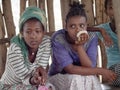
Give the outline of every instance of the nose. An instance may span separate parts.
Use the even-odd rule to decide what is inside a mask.
[[[76,28],[76,32],[78,32],[82,30],[82,28],[78,27]]]
[[[33,31],[30,35],[30,37],[34,39],[35,37],[36,39],[36,33],[34,32]]]

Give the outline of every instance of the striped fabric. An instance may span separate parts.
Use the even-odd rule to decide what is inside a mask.
[[[6,66],[4,74],[2,76],[0,81],[2,82],[0,83],[6,84],[10,84],[8,85],[20,83],[27,85],[29,85],[29,80],[30,76],[36,67],[42,66],[42,67],[46,68],[49,62],[50,52],[51,54],[51,48],[50,37],[46,36],[43,39],[42,43],[40,45],[37,53],[36,58],[34,62],[35,63],[30,63],[27,57],[27,60],[24,60],[24,58],[22,54],[21,53],[21,48],[14,43],[12,43],[8,51],[7,56]]]

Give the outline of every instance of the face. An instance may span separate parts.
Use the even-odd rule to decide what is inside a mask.
[[[79,38],[76,37],[77,33],[81,30],[86,30],[87,29],[87,25],[86,18],[82,16],[74,16],[70,18],[69,18],[66,24],[66,29],[70,38],[71,38],[71,40],[75,41]]]
[[[42,41],[42,39],[44,35],[44,31],[42,25],[39,21],[35,19],[30,19],[32,20],[28,20],[27,23],[26,21],[23,27],[23,28],[22,32],[23,30],[22,34],[25,41],[28,46],[33,49],[37,49]]]
[[[106,11],[106,13],[109,17],[112,23],[113,21],[114,23],[114,16],[113,7],[112,0],[108,0]]]

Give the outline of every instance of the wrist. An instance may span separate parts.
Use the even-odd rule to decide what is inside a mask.
[[[96,75],[101,75],[101,70],[103,69],[99,68],[96,68]]]
[[[34,80],[32,75],[29,80],[29,81],[31,85],[35,85]]]

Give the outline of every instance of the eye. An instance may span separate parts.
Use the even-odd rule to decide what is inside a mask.
[[[70,26],[72,29],[75,29],[76,27],[74,24]]]
[[[44,30],[38,29],[37,28],[36,33],[42,33],[43,31]]]
[[[86,26],[84,24],[80,24],[80,28],[84,28]]]
[[[26,31],[27,34],[30,34],[32,32],[30,31]]]

